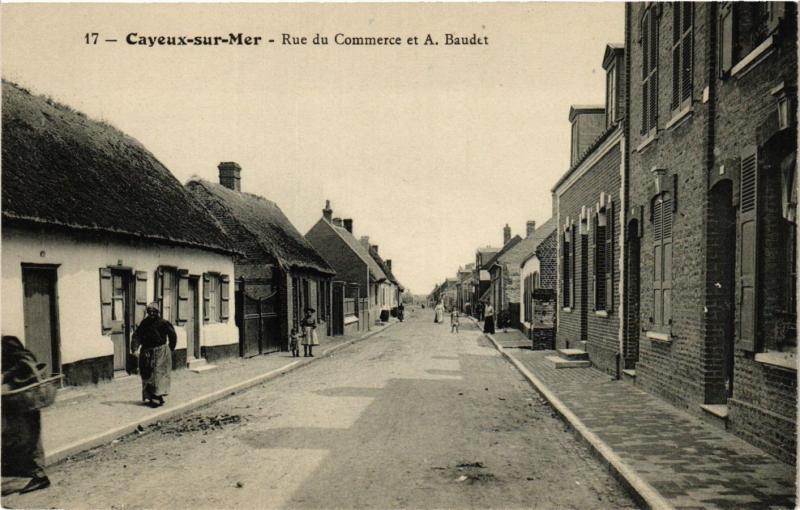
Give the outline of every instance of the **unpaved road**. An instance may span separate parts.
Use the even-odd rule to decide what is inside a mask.
[[[49,470],[54,485],[46,491],[3,497],[4,507],[45,508],[362,508],[615,508],[636,506],[622,488],[554,414],[551,408],[469,323],[463,324],[460,334],[449,334],[449,324],[434,325],[430,313],[420,313],[387,331],[301,369],[178,419],[147,428],[143,433],[80,455]]]

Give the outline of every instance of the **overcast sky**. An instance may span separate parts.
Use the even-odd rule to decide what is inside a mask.
[[[320,218],[325,199],[331,199],[335,217],[353,218],[356,237],[368,234],[384,258],[392,259],[397,277],[414,292],[423,293],[473,259],[476,247],[502,244],[502,227],[508,222],[514,234],[524,234],[526,220],[546,221],[551,214],[550,188],[569,166],[569,105],[604,102],[603,54],[606,43],[624,41],[624,8],[622,3],[507,4],[83,5],[7,5],[2,8],[2,76],[112,124],[140,141],[184,183],[193,175],[216,181],[219,161],[237,161],[242,167],[242,189],[275,201],[303,234]],[[133,31],[141,35],[224,35],[241,32],[278,41],[249,47],[152,47],[127,45],[124,38]],[[419,36],[420,44],[428,33],[441,42],[439,46],[360,47],[336,46],[332,40],[335,33],[358,36]],[[311,37],[318,33],[329,36],[329,46],[280,46],[282,33]],[[487,36],[488,46],[460,47],[444,46],[444,33]],[[86,32],[100,32],[99,45],[86,45]]]

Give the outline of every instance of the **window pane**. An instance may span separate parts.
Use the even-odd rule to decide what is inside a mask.
[[[658,326],[663,325],[662,304],[662,291],[659,289],[654,289],[654,324]]]

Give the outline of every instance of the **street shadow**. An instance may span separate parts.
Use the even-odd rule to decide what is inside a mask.
[[[109,406],[120,405],[127,405],[141,407],[147,407],[146,403],[140,400],[109,400],[105,401],[102,401],[101,404]]]
[[[348,387],[340,387],[336,388],[330,388],[314,391],[313,393],[323,396],[336,397],[351,397],[374,398],[378,396],[381,390],[376,388]]]
[[[459,377],[463,375],[462,370],[456,370],[434,369],[427,369],[426,372],[432,375],[449,376],[455,376]]]

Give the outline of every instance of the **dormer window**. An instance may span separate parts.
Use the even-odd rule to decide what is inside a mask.
[[[606,126],[609,127],[618,122],[617,95],[617,68],[616,63],[612,63],[607,71],[606,96]]]

